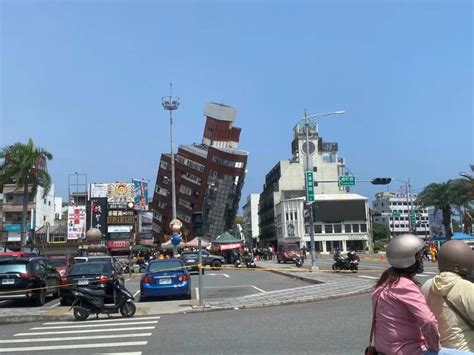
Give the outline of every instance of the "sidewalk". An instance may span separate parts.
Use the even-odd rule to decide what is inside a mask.
[[[291,289],[266,292],[238,297],[214,300],[205,300],[205,307],[198,307],[198,299],[162,302],[136,302],[137,316],[155,315],[224,310],[241,309],[310,302],[345,297],[369,292],[373,286],[373,281],[367,279],[346,277],[340,274],[316,271],[310,272],[307,265],[301,268],[288,264],[280,264],[263,261],[257,261],[257,267],[289,277],[295,278],[311,283],[309,285]],[[21,308],[0,308],[0,324],[54,320],[75,320],[68,307],[38,308],[23,307]],[[100,318],[108,317],[101,314]],[[121,315],[111,315],[116,317]]]

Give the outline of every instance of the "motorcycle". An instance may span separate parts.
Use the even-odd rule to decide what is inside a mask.
[[[297,267],[302,267],[303,263],[301,257],[297,255],[296,254],[293,258],[293,261]]]
[[[256,268],[256,265],[254,259],[252,255],[249,255],[245,257],[245,263],[247,268]]]
[[[109,315],[113,313],[119,313],[124,317],[134,317],[137,308],[133,302],[134,298],[132,294],[120,283],[118,279],[113,280],[114,297],[115,303],[112,305],[105,305],[104,302],[106,294],[104,290],[95,290],[88,288],[77,287],[71,290],[74,297],[74,301],[70,309],[73,309],[74,317],[78,320],[86,320],[90,314],[96,314],[97,319],[99,314],[105,314]]]
[[[337,272],[341,271],[342,270],[349,270],[354,273],[358,271],[358,266],[360,261],[359,257],[355,251],[351,251],[347,253],[347,258],[345,258],[339,254],[335,254],[334,257],[335,262],[332,266],[332,269]]]
[[[240,268],[242,267],[240,258],[237,258],[234,263],[234,267],[236,268]]]

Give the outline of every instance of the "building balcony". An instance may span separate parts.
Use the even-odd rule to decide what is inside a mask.
[[[3,205],[3,213],[12,212],[20,212],[20,214],[23,210],[23,204],[5,202]],[[34,207],[35,209],[35,203],[33,203],[29,202],[27,207],[27,211],[31,211]]]

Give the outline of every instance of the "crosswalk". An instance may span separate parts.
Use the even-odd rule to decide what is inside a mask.
[[[425,278],[430,278],[438,274],[435,272],[424,272],[420,274],[415,275],[418,277]],[[378,280],[380,278],[381,274],[380,274],[376,276],[362,275],[357,275],[357,277],[362,278],[374,280]]]
[[[141,355],[143,351],[136,351],[148,344],[147,338],[151,336],[159,321],[160,316],[147,316],[143,317],[100,319],[92,319],[81,322],[77,321],[45,322],[41,326],[31,327],[28,332],[16,333],[8,339],[0,339],[0,353],[12,353],[35,354],[42,351],[46,354],[55,351],[59,353],[73,352],[74,354],[115,355]]]

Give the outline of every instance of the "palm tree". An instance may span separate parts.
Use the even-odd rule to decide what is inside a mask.
[[[3,185],[7,183],[15,183],[15,192],[23,187],[23,202],[21,230],[21,244],[23,247],[26,243],[26,235],[25,231],[27,216],[28,202],[30,196],[35,196],[37,191],[38,186],[42,186],[44,190],[43,194],[43,198],[47,195],[51,187],[51,178],[45,168],[40,166],[46,159],[52,161],[53,157],[51,153],[41,148],[35,146],[31,137],[26,144],[18,142],[12,145],[6,146],[0,150],[0,159],[3,159],[0,165],[0,187],[3,191]]]
[[[423,191],[417,196],[417,202],[424,207],[434,206],[436,210],[441,209],[443,216],[443,224],[445,228],[447,240],[451,239],[452,235],[451,225],[452,211],[452,206],[464,206],[469,203],[469,185],[466,180],[460,179],[448,180],[447,182],[438,184],[437,183],[433,183],[425,187]]]

